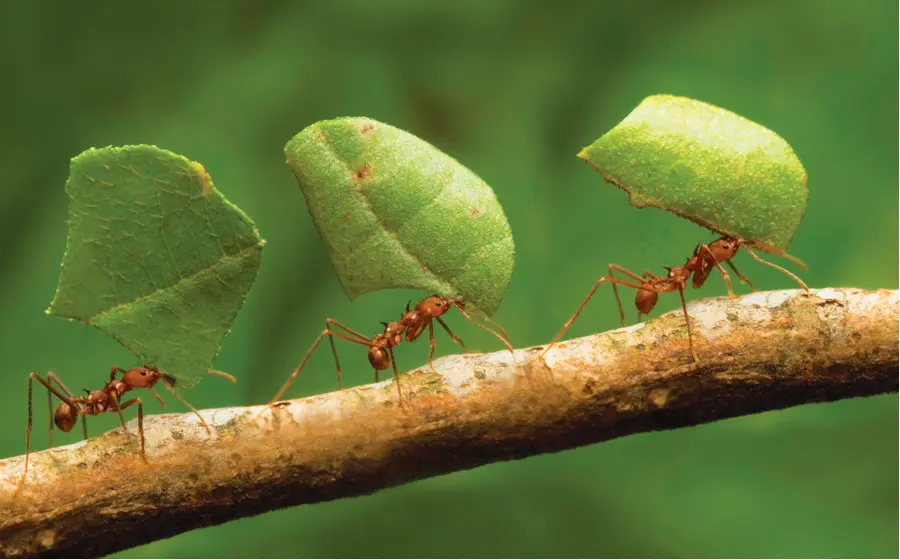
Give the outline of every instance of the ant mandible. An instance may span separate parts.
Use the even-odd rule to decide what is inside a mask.
[[[270,401],[270,405],[279,400],[302,370],[312,354],[324,337],[328,336],[335,362],[339,389],[342,388],[342,373],[334,341],[335,337],[364,346],[368,347],[367,357],[374,370],[375,381],[379,381],[379,372],[393,367],[393,375],[397,389],[399,402],[404,402],[393,349],[401,344],[404,339],[408,342],[416,341],[427,327],[429,335],[429,350],[428,365],[434,370],[432,361],[435,348],[435,342],[433,321],[436,320],[452,339],[462,347],[464,351],[471,352],[459,337],[455,335],[446,323],[441,317],[452,307],[456,308],[467,321],[489,332],[501,341],[509,351],[513,352],[506,333],[501,327],[489,319],[503,334],[477,322],[466,312],[462,301],[435,295],[420,300],[412,310],[407,302],[406,310],[398,320],[387,323],[383,322],[384,330],[373,338],[369,338],[362,334],[331,318],[327,318],[325,328],[319,335],[299,365],[291,374],[280,390]]]
[[[611,283],[617,303],[622,327],[626,326],[625,316],[617,288],[617,284],[637,289],[635,305],[638,311],[638,320],[653,310],[661,293],[678,291],[687,327],[690,352],[694,361],[699,361],[694,349],[691,328],[684,295],[688,281],[692,275],[691,286],[696,289],[702,287],[714,267],[718,269],[726,285],[728,293],[732,299],[737,297],[732,290],[730,278],[720,263],[724,263],[732,269],[741,281],[746,283],[755,291],[752,282],[740,272],[731,260],[742,247],[756,260],[780,271],[792,278],[804,289],[808,291],[807,285],[798,277],[786,269],[763,259],[750,249],[751,243],[736,237],[725,236],[709,244],[699,244],[682,267],[663,267],[668,271],[666,276],[658,276],[646,270],[642,275],[638,275],[618,265],[612,264],[608,265],[609,276],[599,279],[574,313],[540,355],[544,355],[557,343],[578,317],[601,283]],[[806,270],[806,266],[798,259],[786,254],[781,255],[794,262]],[[634,282],[624,280],[614,277],[616,271],[630,277]]]
[[[82,419],[83,437],[87,438],[87,416],[96,416],[105,412],[116,412],[130,443],[134,443],[130,432],[127,428],[122,411],[137,403],[138,410],[138,428],[140,441],[139,452],[142,459],[146,462],[143,422],[143,407],[141,397],[136,397],[123,402],[124,395],[133,389],[148,389],[164,408],[167,404],[154,389],[155,383],[162,381],[167,390],[197,416],[208,434],[212,434],[211,429],[198,411],[172,389],[177,382],[172,376],[154,367],[147,365],[126,370],[118,366],[113,366],[110,370],[110,379],[102,389],[90,391],[85,389],[86,396],[75,396],[54,372],[49,372],[46,379],[33,372],[29,375],[28,394],[28,421],[26,433],[26,452],[24,472],[20,485],[24,482],[28,471],[31,442],[32,420],[33,382],[37,381],[48,390],[48,410],[56,426],[64,432],[70,433],[80,415]],[[208,370],[210,374],[218,375],[235,382],[235,378],[229,374],[216,370]],[[54,413],[52,406],[52,394],[62,401]],[[53,447],[53,423],[49,428],[49,444]],[[123,373],[121,380],[116,378],[117,373]]]

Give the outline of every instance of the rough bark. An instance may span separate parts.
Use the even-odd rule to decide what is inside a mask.
[[[562,450],[641,432],[675,428],[806,403],[877,394],[898,390],[898,293],[886,290],[824,289],[806,293],[794,290],[758,293],[732,300],[721,298],[698,301],[689,306],[700,363],[692,363],[680,310],[646,323],[562,343],[538,359],[539,347],[510,352],[449,356],[401,377],[407,406],[400,408],[391,381],[295,400],[270,409],[258,406],[202,411],[216,435],[208,437],[191,413],[145,417],[149,465],[140,461],[119,429],[74,445],[34,453],[27,483],[16,493],[24,457],[0,460],[0,556],[101,556],[196,528],[279,508],[365,494],[410,481],[493,462]]]

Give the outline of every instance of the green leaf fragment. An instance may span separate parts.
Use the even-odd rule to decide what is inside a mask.
[[[344,291],[351,300],[371,291],[393,288],[411,288],[465,301],[469,307],[490,317],[499,307],[512,275],[515,252],[510,226],[491,188],[473,172],[428,143],[407,132],[367,118],[346,118],[317,122],[297,134],[285,147],[287,160],[296,177]]]
[[[69,202],[68,241],[57,292],[47,312],[99,328],[135,354],[143,363],[152,365],[174,376],[180,388],[195,385],[212,364],[257,275],[264,243],[250,218],[220,194],[201,164],[150,145],[89,149],[73,159],[66,187]]]
[[[629,193],[631,204],[638,208],[653,206],[675,213],[719,233],[742,238],[772,252],[780,253],[786,250],[805,212],[808,194],[806,171],[788,143],[771,130],[731,112],[696,100],[668,95],[656,95],[647,98],[619,124],[578,154],[607,180]]]

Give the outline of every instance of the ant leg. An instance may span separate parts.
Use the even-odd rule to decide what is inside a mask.
[[[562,337],[575,321],[601,284],[607,282],[622,285],[636,289],[656,292],[661,293],[655,289],[625,281],[614,277],[600,277],[579,306],[571,318],[565,323],[561,329],[542,352],[539,357],[543,357]]]
[[[74,395],[62,381],[61,379],[52,372],[48,372],[47,379],[49,383],[56,383],[59,388],[71,399]],[[83,432],[83,439],[87,440],[87,425],[86,427],[87,416],[83,414],[81,416]],[[48,407],[51,412],[51,418],[53,417],[52,412],[52,407],[50,404],[50,396],[48,392]],[[52,448],[52,436],[49,440]],[[52,435],[52,425],[51,427],[51,437]]]
[[[735,273],[738,277],[741,282],[748,284],[752,291],[757,291],[757,290],[751,281],[739,271],[735,264],[730,260],[724,261]]]
[[[166,402],[163,399],[155,390],[153,387],[147,387],[153,395],[162,408],[166,408],[167,406]]]
[[[165,388],[178,400],[195,414],[199,419],[201,423],[207,432],[211,437],[212,431],[210,427],[199,412],[183,398],[175,392],[173,388],[167,383],[163,381]]]
[[[33,379],[39,376],[33,372],[29,375],[28,392],[28,416],[26,434],[26,449],[24,470],[22,478],[17,486],[22,487],[27,476],[29,464],[31,438],[33,419],[33,410],[32,406],[33,396]],[[50,403],[50,424],[51,448],[52,446],[52,430],[53,426],[52,407]],[[48,403],[50,398],[50,393],[48,390]]]
[[[464,310],[460,304],[454,302],[453,304],[467,321],[484,330],[490,333],[504,344],[504,345],[514,356],[514,351],[508,340],[492,329],[476,321]]]
[[[729,275],[728,274],[718,261],[707,244],[700,244],[698,247],[698,252],[703,251],[709,256],[719,271],[725,283],[729,295],[732,299],[737,298],[732,289]]]
[[[32,405],[33,397],[33,381],[37,381],[48,390],[48,403],[50,393],[56,396],[75,411],[81,410],[70,400],[71,394],[65,396],[52,386],[51,382],[42,378],[39,374],[31,372],[29,376],[28,393],[28,419],[26,433],[26,456],[23,476],[19,484],[21,486],[24,482],[27,475],[29,464],[31,437],[33,421],[33,409]],[[51,403],[50,412],[50,433],[52,442],[52,432],[54,421]],[[53,376],[55,378],[51,371],[47,377]]]
[[[374,369],[374,380],[376,383],[380,381],[379,377],[380,377],[379,373],[380,373],[378,369]]]
[[[652,273],[645,271],[642,276],[639,276],[621,266],[614,264],[609,264],[608,267],[609,278],[615,278],[614,271],[618,271],[630,277],[638,282],[642,282],[649,277],[653,277]],[[617,303],[620,319],[621,326],[625,328],[626,324],[625,314],[616,285],[617,284],[613,283],[613,291]]]
[[[396,362],[392,348],[388,348],[389,355],[391,360],[393,371],[394,380],[397,388],[398,397],[398,401],[400,406],[404,406],[404,404],[400,381],[399,373],[397,367]]]
[[[429,339],[429,350],[428,363],[429,367],[434,373],[438,373],[433,365],[433,356],[435,349],[436,343],[434,333],[433,322],[429,321],[428,323]]]
[[[47,394],[48,417],[49,421],[48,430],[48,437],[49,447],[53,448],[53,434],[54,418],[52,402],[52,394],[48,389]],[[31,422],[31,379],[29,379],[29,424],[28,429],[30,438]]]
[[[454,334],[446,323],[439,317],[435,317],[439,323],[449,335],[453,341],[460,345],[466,353],[477,353],[476,351],[470,350],[458,336]]]
[[[112,366],[110,369],[110,381],[114,380],[116,378],[116,374],[120,372],[126,374],[127,370],[121,367],[117,366]]]
[[[337,321],[331,318],[326,318],[326,328],[330,328],[332,325],[344,331],[353,337],[365,342],[365,344],[369,344],[372,340],[361,333],[356,331]]]
[[[122,427],[125,432],[130,444],[134,444],[134,441],[130,432],[127,428],[122,411],[123,406],[120,406],[120,402],[118,397],[115,393],[111,391],[110,394],[111,395],[114,407],[119,417]]]
[[[339,390],[342,390],[342,374],[340,366],[339,359],[333,335],[329,332],[328,336],[331,350],[335,361],[336,369],[336,373],[338,384]]]
[[[760,262],[778,270],[790,277],[802,287],[805,291],[809,291],[808,286],[798,277],[789,271],[775,264],[770,262],[763,259],[757,255],[747,246],[742,247],[755,259]]]
[[[808,266],[800,259],[780,250],[774,250],[771,248],[765,248],[761,250],[781,256],[781,257],[789,260],[801,268],[804,272],[808,271]],[[750,246],[759,247],[759,246],[751,242],[743,240],[739,240],[742,247],[747,248]]]
[[[322,339],[329,332],[327,329],[319,334],[319,335],[310,348],[298,367],[293,371],[282,387],[268,403],[270,405],[281,398],[282,395],[286,392],[305,365],[311,355],[320,343]]]
[[[695,352],[693,342],[690,320],[686,307],[686,303],[683,289],[678,289],[680,296],[688,333],[689,345],[690,351],[694,362],[700,362]]]
[[[119,408],[121,417],[121,411],[136,403],[138,404],[138,421],[140,445],[140,455],[144,462],[148,462],[145,453],[145,441],[143,425],[143,414],[142,401],[139,396],[132,399],[122,404]]]
[[[343,330],[351,335],[351,337],[357,339],[351,341],[364,345],[371,346],[372,341],[364,335],[354,330],[331,318],[326,318],[326,330],[328,331],[329,341],[335,361],[339,389],[342,389],[342,374],[334,339],[334,335],[340,336],[342,335],[331,330],[332,325]],[[342,336],[346,340],[350,339]]]
[[[488,323],[502,335],[504,339],[509,340],[509,336],[506,330],[500,325],[494,321],[490,318],[485,316],[483,318],[487,324]]]
[[[267,403],[270,405],[281,398],[305,366],[314,351],[321,342],[324,336],[336,336],[345,340],[362,345],[367,346],[371,346],[371,341],[359,335],[361,338],[353,338],[345,334],[331,330],[330,325],[333,324],[346,330],[351,333],[358,334],[339,323],[329,318],[325,321],[328,327],[320,333],[297,368],[291,374],[277,394]],[[334,354],[336,361],[336,365],[340,368],[335,349]],[[338,374],[340,380],[340,371]]]

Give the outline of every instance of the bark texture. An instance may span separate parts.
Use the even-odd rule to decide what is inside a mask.
[[[414,480],[494,462],[567,449],[640,432],[676,428],[800,404],[878,394],[898,390],[898,291],[824,288],[807,293],[795,290],[756,293],[733,300],[722,298],[695,301],[689,306],[700,363],[692,363],[680,309],[639,325],[561,343],[540,359],[541,347],[484,354],[449,356],[402,376],[406,406],[400,408],[391,381],[286,402],[275,407],[255,406],[201,411],[216,433],[210,438],[191,413],[145,417],[149,465],[139,460],[120,428],[77,444],[33,453],[27,482],[16,492],[25,457],[0,460],[0,556],[99,556],[205,526],[284,507],[365,494]]]

